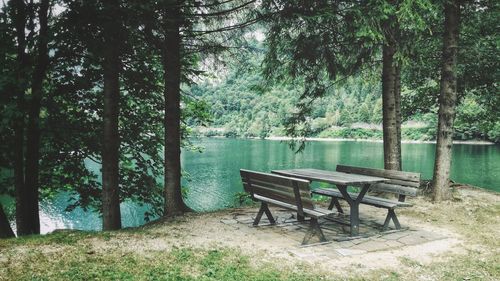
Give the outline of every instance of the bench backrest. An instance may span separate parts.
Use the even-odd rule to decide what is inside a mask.
[[[310,193],[310,188],[309,181],[301,179],[286,177],[273,174],[264,173],[241,169],[240,173],[245,191],[251,194],[254,199],[254,195],[258,195],[296,206],[299,214],[303,215],[303,208],[310,209],[314,209],[314,205]]]
[[[385,178],[390,179],[388,182],[373,184],[369,190],[387,192],[399,194],[399,200],[404,201],[406,196],[415,196],[419,193],[417,188],[420,186],[420,180],[421,176],[420,173],[407,172],[403,171],[379,169],[367,168],[342,165],[337,165],[336,170],[340,172],[351,173]]]

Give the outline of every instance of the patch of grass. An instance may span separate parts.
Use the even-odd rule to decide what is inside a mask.
[[[0,249],[3,248],[10,247],[18,245],[33,246],[49,245],[53,244],[62,245],[73,245],[83,239],[91,237],[98,237],[104,239],[108,239],[113,235],[108,232],[92,232],[88,231],[66,230],[60,230],[43,236],[39,235],[33,235],[23,236],[18,238],[6,239],[0,239]]]
[[[434,204],[423,198],[417,198],[417,204],[412,208],[401,209],[400,214],[450,230],[461,235],[465,241],[459,245],[465,253],[445,253],[435,258],[433,263],[429,264],[416,259],[400,258],[401,266],[396,269],[367,270],[360,268],[338,270],[333,263],[331,272],[319,272],[316,267],[298,262],[291,265],[282,264],[278,260],[262,261],[262,257],[248,254],[237,249],[212,247],[204,248],[174,246],[171,250],[155,250],[155,248],[141,252],[142,248],[126,247],[151,238],[158,238],[166,234],[156,234],[152,226],[108,232],[58,231],[49,235],[0,240],[0,281],[9,280],[223,280],[367,280],[500,280],[499,228],[500,222],[500,206],[497,194],[480,191],[458,189],[457,196],[461,196],[459,200]],[[168,221],[169,230],[175,228],[177,223],[182,222]],[[179,245],[185,241],[179,237]]]
[[[0,260],[0,280],[222,280],[326,280],[327,277],[305,272],[293,272],[285,271],[272,264],[267,264],[257,267],[252,265],[251,258],[233,249],[219,249],[207,250],[191,248],[175,248],[168,252],[160,251],[144,254],[123,251],[118,248],[101,252],[88,251],[88,247],[84,244],[66,243],[66,240],[54,240],[54,237],[42,237],[38,240],[48,240],[37,244],[29,243],[24,245],[30,247],[20,255],[14,250],[5,252]],[[53,251],[39,245],[46,245],[59,246]],[[27,242],[22,240],[17,245]]]

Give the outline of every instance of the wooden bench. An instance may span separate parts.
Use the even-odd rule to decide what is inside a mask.
[[[385,231],[388,227],[392,219],[396,229],[402,229],[395,212],[395,208],[413,206],[405,201],[406,196],[416,196],[418,192],[417,188],[420,184],[420,173],[415,173],[392,170],[376,169],[341,165],[337,165],[336,171],[340,172],[379,177],[390,179],[389,181],[370,185],[370,191],[398,194],[398,200],[394,200],[367,195],[361,200],[361,204],[371,205],[375,207],[387,209],[388,211],[383,227]],[[312,191],[312,193],[330,197],[332,198],[328,209],[331,210],[335,207],[339,213],[344,213],[339,203],[338,199],[344,199],[343,195],[337,190],[331,189],[320,188]],[[352,199],[357,197],[357,193],[349,193]]]
[[[259,211],[253,223],[254,226],[257,226],[264,212],[272,225],[276,223],[268,207],[269,204],[295,211],[299,221],[305,221],[305,217],[310,217],[310,227],[303,240],[302,245],[307,244],[310,239],[317,234],[321,243],[327,241],[318,223],[319,218],[330,215],[333,211],[316,207],[311,197],[310,182],[306,180],[246,170],[241,169],[240,173],[245,191],[251,194],[253,200],[261,202]]]

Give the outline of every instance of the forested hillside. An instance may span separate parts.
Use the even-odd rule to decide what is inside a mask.
[[[304,90],[304,84],[296,81],[286,80],[273,83],[268,81],[262,71],[262,66],[266,46],[255,40],[237,56],[233,57],[229,67],[216,79],[208,79],[191,87],[192,94],[207,103],[212,120],[207,127],[199,127],[194,131],[203,136],[256,137],[285,136],[284,123],[296,109],[296,104]],[[382,104],[380,74],[380,68],[368,69],[354,77],[331,83],[324,98],[313,101],[314,109],[309,115],[310,137],[355,138],[382,139]],[[496,142],[500,141],[500,122],[495,107],[500,106],[498,97],[493,94],[483,94],[470,90],[463,95],[458,105],[455,126],[455,140],[487,140]],[[429,80],[424,87],[416,88],[414,83],[406,82],[402,88],[403,110],[403,119],[402,138],[409,140],[434,140],[437,126],[437,107],[436,94],[438,90],[438,82]]]

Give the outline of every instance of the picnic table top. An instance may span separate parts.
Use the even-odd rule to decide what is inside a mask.
[[[300,178],[314,181],[318,181],[325,182],[337,185],[362,186],[366,184],[370,184],[388,181],[389,179],[378,177],[368,176],[334,171],[314,169],[312,168],[306,168],[304,169],[296,169],[276,170],[272,170],[272,174],[273,173],[285,176]]]

